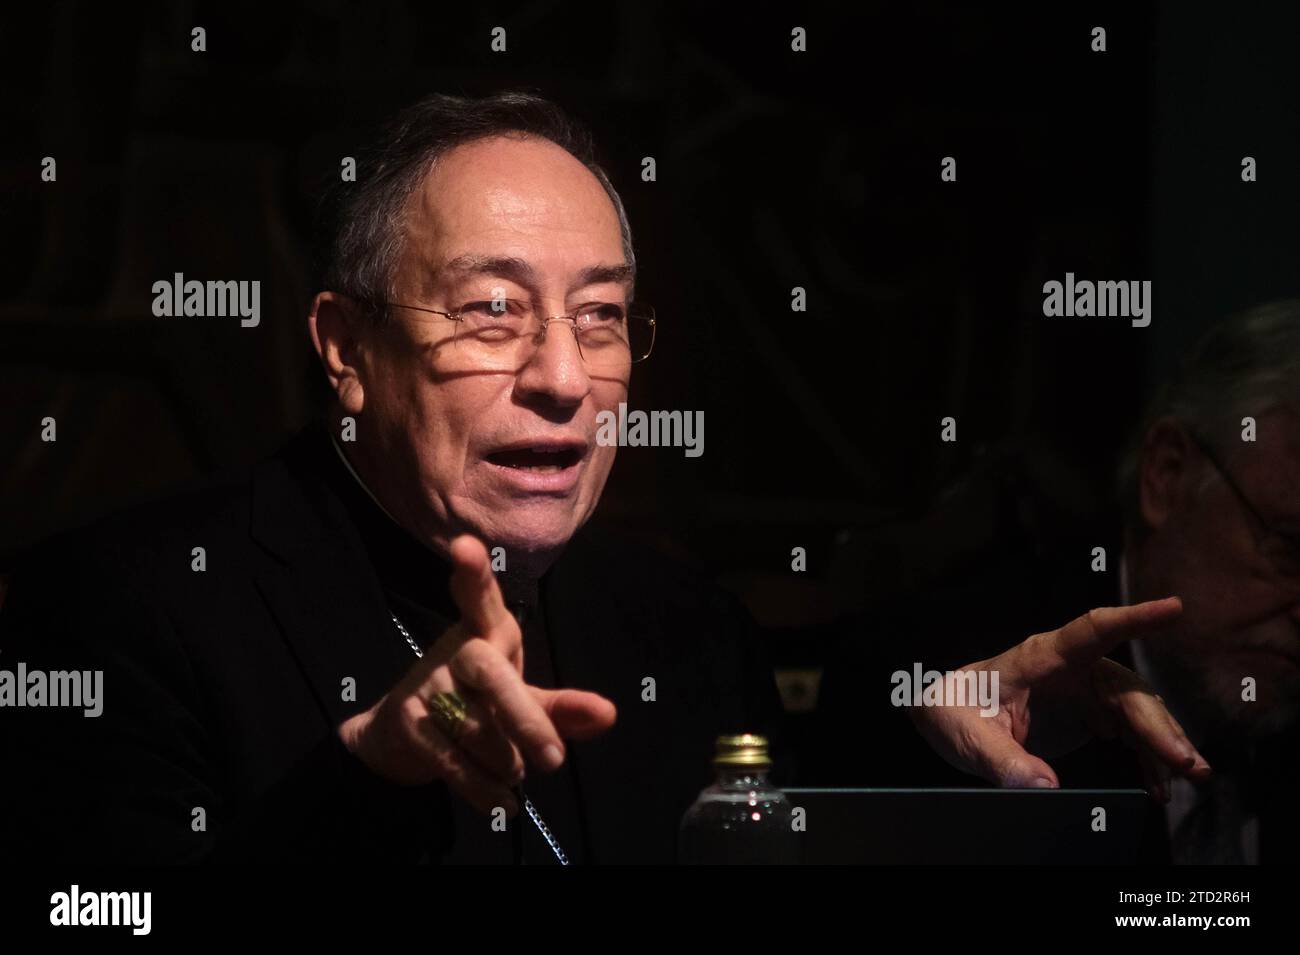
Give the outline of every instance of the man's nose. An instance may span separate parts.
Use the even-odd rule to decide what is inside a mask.
[[[538,333],[535,350],[517,374],[516,389],[522,395],[544,398],[558,405],[579,405],[591,391],[591,381],[580,351],[573,323],[562,318],[556,318],[548,321]]]

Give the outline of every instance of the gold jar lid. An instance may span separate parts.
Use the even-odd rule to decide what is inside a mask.
[[[765,737],[752,734],[718,736],[716,743],[716,749],[713,763],[715,767],[768,769],[772,764],[768,749],[768,742]]]

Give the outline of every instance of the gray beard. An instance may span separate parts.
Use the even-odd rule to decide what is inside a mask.
[[[1241,700],[1241,683],[1216,678],[1215,674],[1206,668],[1189,665],[1178,652],[1175,642],[1168,642],[1158,650],[1147,644],[1146,651],[1156,689],[1161,693],[1172,713],[1198,747],[1212,739],[1227,747],[1238,747],[1273,736],[1288,733],[1300,725],[1300,699],[1292,698],[1285,701],[1267,704],[1260,702],[1272,681],[1260,680],[1256,691],[1261,695],[1253,703]],[[1266,704],[1268,710],[1258,710]]]

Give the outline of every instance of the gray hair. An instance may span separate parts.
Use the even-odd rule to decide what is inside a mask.
[[[1234,315],[1211,328],[1199,341],[1174,375],[1147,406],[1140,426],[1132,435],[1119,467],[1118,484],[1127,527],[1141,531],[1138,479],[1142,446],[1146,433],[1159,418],[1173,417],[1215,448],[1230,448],[1240,435],[1243,416],[1257,416],[1285,404],[1300,405],[1300,298],[1267,303]]]
[[[546,139],[566,150],[591,171],[610,197],[619,220],[625,262],[635,268],[630,227],[622,201],[605,172],[596,162],[592,134],[555,104],[531,93],[510,91],[477,99],[435,94],[418,101],[378,127],[356,158],[356,182],[333,181],[326,190],[318,210],[313,251],[315,289],[337,291],[354,299],[382,320],[386,313],[382,303],[393,298],[394,271],[403,243],[402,222],[408,203],[437,159],[457,146],[496,135],[524,135]]]

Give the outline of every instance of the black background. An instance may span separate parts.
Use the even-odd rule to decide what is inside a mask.
[[[1022,580],[1028,599],[1077,587],[1079,612],[1104,584],[1088,571],[1089,548],[1115,540],[1115,455],[1139,419],[1142,397],[1207,324],[1242,306],[1295,293],[1300,193],[1294,10],[1147,3],[983,9],[964,3],[740,6],[720,9],[627,1],[601,4],[56,4],[0,14],[4,85],[0,93],[0,571],[11,570],[28,543],[198,477],[251,464],[308,420],[320,382],[305,332],[308,240],[316,186],[354,152],[363,125],[428,92],[475,94],[522,87],[550,97],[590,124],[631,218],[643,297],[660,315],[657,349],[633,383],[633,407],[705,411],[705,456],[689,460],[677,449],[623,448],[596,519],[619,525],[723,578],[773,635],[780,663],[813,663],[844,620],[916,594],[977,598],[990,576]],[[187,278],[261,279],[262,324],[153,318],[151,284],[180,270]],[[1041,285],[1069,271],[1084,279],[1153,280],[1154,321],[1142,330],[1121,319],[1044,319]],[[957,157],[958,182],[940,182],[941,157]],[[793,546],[808,548],[808,573],[790,572]],[[791,27],[808,29],[808,53],[790,51]],[[940,442],[940,418],[957,418],[958,442]],[[39,440],[44,415],[58,419],[58,443]],[[1244,155],[1257,157],[1259,182],[1240,181]],[[190,28],[207,28],[207,53],[190,51]],[[58,182],[41,182],[41,157],[57,158]],[[808,312],[790,311],[791,287],[807,289]],[[640,181],[641,157],[656,157],[658,181]],[[1107,28],[1107,52],[1090,51],[1092,27]],[[506,27],[508,52],[490,50],[492,27]]]

